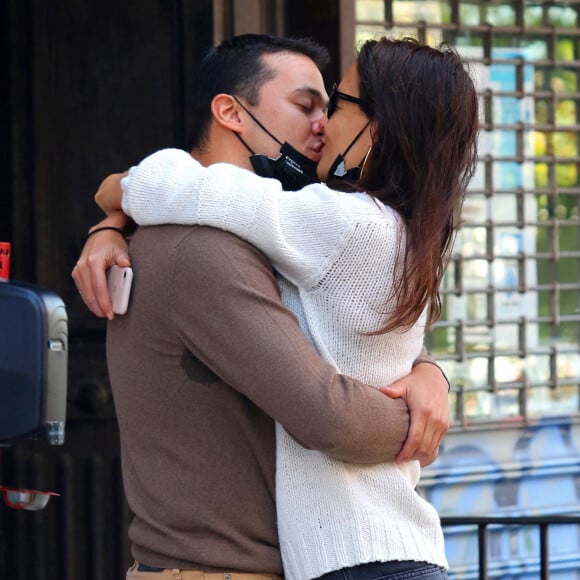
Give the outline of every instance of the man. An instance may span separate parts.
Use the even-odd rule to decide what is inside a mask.
[[[165,226],[138,230],[130,245],[136,281],[128,314],[111,321],[108,334],[108,362],[121,433],[125,490],[135,517],[130,530],[135,565],[128,578],[202,578],[189,571],[218,572],[220,577],[245,578],[249,572],[268,578],[282,573],[276,530],[274,495],[274,420],[278,421],[299,443],[345,461],[367,463],[393,460],[405,441],[408,417],[403,403],[335,372],[334,368],[320,360],[289,311],[282,306],[272,268],[259,252],[231,235],[210,228]],[[319,160],[326,94],[317,64],[323,62],[318,48],[307,42],[246,36],[224,43],[204,61],[196,85],[198,96],[192,154],[205,165],[224,161],[283,178],[296,166],[306,175],[309,165],[287,144],[282,151],[292,159],[285,165],[277,159],[281,135],[312,161]],[[433,364],[417,365],[412,390],[405,381],[390,393],[409,399],[413,430],[398,458],[432,460],[448,420],[446,399],[447,383]],[[96,314],[110,314],[110,305],[102,297],[102,264],[121,260],[118,249],[92,254],[91,247],[99,237],[119,235],[107,231],[93,236],[73,274],[85,300]],[[122,225],[116,216],[100,225]],[[91,259],[99,264],[91,271]],[[255,150],[266,155],[256,159]]]

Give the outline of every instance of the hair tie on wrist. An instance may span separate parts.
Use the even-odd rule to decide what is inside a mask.
[[[109,230],[115,231],[122,235],[124,238],[124,233],[122,229],[117,227],[111,226],[103,226],[94,229],[87,234],[87,239],[94,234],[102,231]]]

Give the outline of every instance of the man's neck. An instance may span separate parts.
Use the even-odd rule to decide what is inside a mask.
[[[191,156],[195,159],[202,165],[206,167],[217,162],[209,157],[212,157],[205,151],[203,149],[193,148],[190,152]]]
[[[195,148],[191,150],[191,154],[201,165],[208,166],[217,163],[228,163],[253,171],[249,158],[249,153],[232,134],[232,139],[215,139],[209,138],[205,146],[200,148]]]

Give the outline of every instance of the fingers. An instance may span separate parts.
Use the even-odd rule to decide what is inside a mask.
[[[438,455],[438,449],[433,455],[424,457],[419,460],[420,462],[421,467],[424,468],[430,465],[437,459]]]
[[[397,456],[397,462],[416,460],[430,464],[437,456],[439,447],[450,426],[450,414],[448,396],[448,385],[443,375],[437,367],[431,364],[420,364],[415,367],[412,373],[392,385],[381,390],[387,395],[393,398],[401,397],[405,400],[409,409],[410,423],[408,435],[403,447]]]
[[[82,255],[73,270],[72,275],[82,299],[91,312],[99,317],[106,317],[111,319],[113,315],[112,308],[106,287],[106,268],[104,263],[100,266],[96,265],[93,258]]]
[[[116,264],[120,267],[129,267],[131,266],[131,262],[129,256],[126,252],[122,252],[124,253],[119,254],[116,259]]]
[[[86,243],[79,259],[72,272],[72,276],[84,302],[91,312],[97,316],[112,319],[114,315],[107,285],[106,271],[114,264],[121,266],[130,266],[130,261],[127,251],[128,246],[124,238],[117,232],[105,230],[89,238]]]
[[[437,456],[439,447],[442,440],[448,429],[449,424],[445,417],[435,417],[427,413],[420,414],[411,412],[411,421],[408,436],[403,447],[397,456],[397,462],[401,463],[412,460],[427,461],[432,462]]]
[[[379,387],[379,390],[384,394],[388,396],[393,399],[401,398],[405,398],[405,392],[404,387],[400,386],[396,383],[392,385],[385,387]]]

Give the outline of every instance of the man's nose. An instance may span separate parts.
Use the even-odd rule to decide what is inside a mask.
[[[312,122],[311,129],[312,133],[316,136],[321,136],[325,134],[325,127],[327,118],[325,114],[322,114],[319,118]]]

